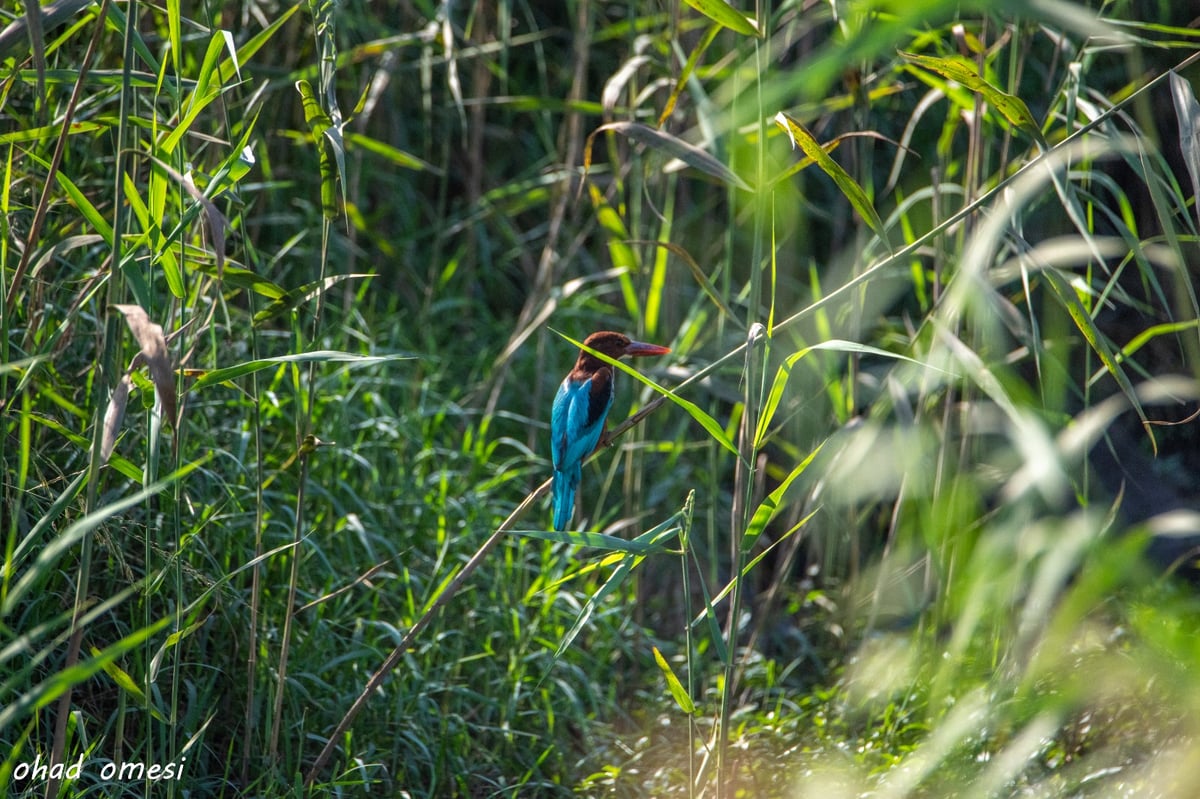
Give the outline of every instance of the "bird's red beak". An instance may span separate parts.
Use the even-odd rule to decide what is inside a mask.
[[[635,341],[631,341],[624,350],[624,354],[630,356],[643,356],[662,355],[671,352],[670,348],[652,344]]]

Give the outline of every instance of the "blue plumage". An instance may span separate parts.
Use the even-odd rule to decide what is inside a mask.
[[[613,402],[614,392],[610,369],[606,367],[601,375],[595,375],[579,380],[573,371],[561,384],[553,404],[551,424],[553,442],[552,457],[554,472],[554,530],[564,530],[574,513],[576,490],[581,479],[582,461],[596,448],[603,431],[607,414]]]
[[[599,444],[606,425],[606,419],[614,398],[614,372],[610,366],[586,350],[581,350],[575,366],[560,385],[553,404],[551,417],[554,530],[564,530],[570,522],[574,512],[576,490],[580,484],[583,462]],[[585,341],[585,345],[614,359],[627,355],[653,355],[669,353],[669,348],[633,341],[619,333],[603,331],[591,334]]]

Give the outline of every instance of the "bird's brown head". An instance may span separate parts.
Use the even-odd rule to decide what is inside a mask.
[[[645,356],[666,354],[670,352],[670,348],[632,340],[627,336],[621,333],[610,331],[600,331],[590,334],[583,343],[588,347],[604,354],[611,358],[616,359],[626,356]],[[585,351],[581,349],[580,356],[580,362],[587,360],[596,360]]]

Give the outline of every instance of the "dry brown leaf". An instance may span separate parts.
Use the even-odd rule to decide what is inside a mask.
[[[164,415],[173,427],[177,425],[177,399],[175,389],[175,376],[163,331],[161,326],[151,321],[146,313],[140,306],[119,304],[112,306],[122,313],[141,350],[140,356],[148,366],[151,379],[155,386]]]
[[[228,221],[211,200],[196,186],[190,171],[180,180],[186,191],[203,207],[205,226],[215,256],[218,275],[223,274],[225,258],[225,229],[230,226]]]
[[[115,447],[116,440],[121,428],[132,383],[130,376],[127,372],[121,379],[114,390],[104,417],[103,424],[100,456],[102,465],[107,463]]]
[[[225,259],[225,240],[226,229],[233,229],[228,220],[196,184],[191,172],[183,174],[161,160],[155,159],[156,163],[170,176],[177,181],[194,200],[200,204],[203,212],[204,230],[207,234],[215,257],[218,275],[223,274]]]

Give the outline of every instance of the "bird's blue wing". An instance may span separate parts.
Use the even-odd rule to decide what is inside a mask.
[[[554,525],[556,530],[566,529],[574,510],[574,496],[581,477],[581,463],[596,447],[604,428],[605,419],[613,401],[613,389],[610,371],[604,370],[582,380],[569,377],[561,384],[553,403],[551,421],[552,443],[552,460],[554,468]]]
[[[605,382],[602,374],[582,381],[565,380],[560,387],[553,406],[551,424],[553,441],[552,454],[555,469],[562,470],[579,463],[594,450],[598,443],[604,427],[604,422],[613,400],[611,380]]]
[[[551,428],[552,446],[551,451],[554,470],[561,470],[566,461],[568,421],[574,393],[571,389],[568,380],[564,380],[560,385],[552,406]]]

